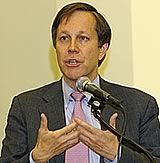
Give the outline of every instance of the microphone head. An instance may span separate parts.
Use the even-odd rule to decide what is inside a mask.
[[[76,84],[76,88],[81,91],[83,91],[85,89],[85,85],[89,82],[90,82],[90,79],[88,77],[84,76],[82,77],[81,77],[77,80]]]

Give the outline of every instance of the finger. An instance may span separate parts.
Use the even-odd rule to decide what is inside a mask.
[[[74,120],[73,122],[66,126],[58,130],[57,129],[59,136],[70,133],[71,132],[75,130],[76,130],[76,129],[78,125]]]
[[[69,133],[64,136],[62,142],[66,143],[67,144],[73,144],[71,142],[75,143],[74,144],[79,142],[79,131],[75,130],[77,131],[71,132]]]
[[[86,131],[91,133],[94,134],[95,132],[95,130],[98,130],[89,124],[77,118],[75,118],[75,120],[78,125],[77,129],[82,133],[85,134],[83,133],[86,129]]]
[[[62,150],[62,152],[74,146],[80,142],[79,138],[79,134],[78,131],[74,131],[76,132],[72,132],[68,134],[67,133],[64,137],[63,135],[63,139],[59,140],[61,141],[61,145],[58,146],[60,147],[58,147],[61,152]]]
[[[45,131],[48,131],[48,121],[46,116],[43,112],[41,115],[40,131],[42,132]]]
[[[79,144],[79,132],[78,130],[74,130],[74,132],[72,129],[72,131],[66,134],[65,132],[62,136],[62,133],[61,136],[58,132],[57,135],[58,136],[57,139],[60,144],[57,146],[57,149],[61,151],[61,150],[65,150],[77,144],[78,142]]]
[[[109,123],[115,130],[116,128],[116,122],[118,115],[119,114],[115,113],[111,116]]]

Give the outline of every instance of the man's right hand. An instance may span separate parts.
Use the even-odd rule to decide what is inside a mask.
[[[53,157],[62,153],[69,148],[70,148],[78,143],[79,143],[79,131],[76,130],[77,124],[76,122],[73,122],[61,129],[54,131],[49,131],[48,126],[48,121],[46,116],[42,112],[41,117],[41,122],[38,134],[38,137],[37,142],[33,150],[32,151],[32,159],[37,163],[45,163],[50,159]]]

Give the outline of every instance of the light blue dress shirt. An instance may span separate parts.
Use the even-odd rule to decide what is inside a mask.
[[[64,80],[64,77],[62,80],[62,86],[64,98],[64,106],[66,122],[67,126],[70,123],[74,107],[74,103],[75,103],[74,99],[70,96],[75,90],[70,87]],[[101,128],[99,121],[95,118],[91,112],[91,108],[88,105],[89,100],[91,96],[92,95],[86,92],[83,92],[83,93],[85,96],[82,101],[82,108],[86,117],[86,121],[91,125],[99,129]],[[94,150],[89,149],[89,162],[92,163],[100,163],[100,156],[93,151]],[[114,161],[110,161],[106,159],[104,159],[104,162],[107,163],[117,163],[117,156],[116,159]],[[99,76],[97,76],[93,83],[99,86]],[[32,152],[30,154],[30,163],[34,163],[34,162],[31,156]],[[46,162],[49,163],[49,162],[50,161]]]
[[[64,96],[64,105],[66,121],[66,124],[68,124],[70,123],[73,111],[75,102],[75,100],[70,96],[75,90],[70,87],[69,86],[64,80],[63,78],[62,81],[62,85]],[[87,123],[88,123],[93,126],[99,129],[101,128],[99,121],[95,118],[91,112],[91,110],[90,106],[88,106],[89,99],[91,98],[91,94],[87,93],[88,92],[83,92],[83,93],[85,96],[81,102],[83,111],[85,115]],[[89,162],[92,163],[100,163],[100,156],[93,151],[94,150],[89,149]],[[98,75],[94,81],[91,82],[99,86],[99,77]],[[117,157],[114,161],[110,161],[106,159],[104,161],[107,163],[117,163]]]

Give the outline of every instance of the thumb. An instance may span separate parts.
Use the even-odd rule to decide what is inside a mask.
[[[115,130],[116,126],[116,122],[118,115],[117,113],[114,113],[111,117],[109,122],[110,126],[112,126]]]
[[[40,128],[39,128],[41,132],[49,131],[48,130],[48,121],[46,116],[43,112],[41,115],[41,117]]]

